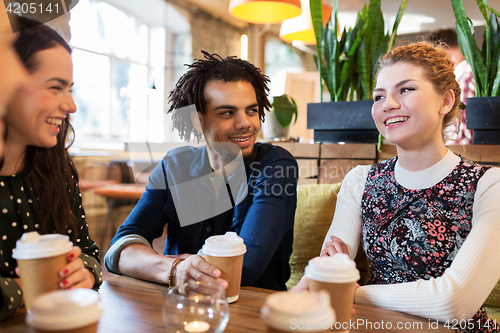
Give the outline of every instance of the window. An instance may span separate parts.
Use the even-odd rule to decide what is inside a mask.
[[[265,53],[265,73],[271,78],[270,93],[271,96],[275,96],[283,94],[284,92],[286,73],[298,73],[303,72],[303,62],[301,53],[289,44],[282,41],[277,37],[272,35],[266,36]]]
[[[172,140],[170,121],[170,117],[165,114],[165,104],[166,88],[170,90],[172,85],[170,81],[175,80],[183,74],[174,63],[187,57],[192,58],[191,51],[184,46],[181,53],[170,56],[167,42],[173,45],[178,37],[188,35],[190,28],[185,19],[163,0],[149,0],[145,1],[127,0],[115,1],[80,0],[77,6],[72,10],[70,23],[72,35],[70,43],[73,48],[74,78],[75,83],[72,95],[79,110],[71,117],[76,134],[76,147],[91,142],[108,142],[112,143],[135,142],[162,142]],[[172,16],[182,24],[165,19]],[[169,27],[175,25],[174,30]]]

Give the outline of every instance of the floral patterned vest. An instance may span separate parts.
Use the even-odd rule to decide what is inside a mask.
[[[454,168],[452,172],[437,184],[427,189],[410,190],[397,183],[394,176],[394,169],[397,158],[392,159],[373,165],[368,173],[361,205],[363,222],[362,229],[363,248],[371,265],[369,284],[394,284],[415,281],[421,279],[427,280],[441,276],[452,262],[472,228],[471,224],[474,198],[478,181],[489,168],[464,159]],[[484,313],[478,313],[479,315],[483,318]]]

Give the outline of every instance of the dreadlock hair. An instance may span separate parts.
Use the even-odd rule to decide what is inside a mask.
[[[249,82],[255,90],[258,107],[259,118],[262,123],[265,119],[265,110],[269,111],[271,104],[266,96],[269,92],[268,84],[270,81],[267,75],[262,74],[261,70],[250,63],[234,56],[228,56],[223,58],[217,54],[211,54],[203,50],[200,50],[205,59],[196,59],[192,65],[186,65],[190,68],[179,80],[169,96],[169,101],[171,104],[167,113],[173,112],[172,118],[173,122],[173,127],[177,129],[181,138],[188,142],[193,134],[198,143],[202,137],[202,134],[196,131],[193,126],[190,113],[191,108],[187,108],[179,111],[180,109],[194,104],[196,111],[204,115],[206,111],[206,102],[204,92],[206,86],[208,82],[213,81],[232,82],[245,81]]]
[[[76,217],[72,211],[70,203],[74,195],[75,190],[73,177],[77,177],[77,170],[67,150],[73,142],[74,134],[67,145],[68,133],[75,133],[69,121],[69,115],[64,119],[57,137],[57,144],[51,148],[45,148],[34,146],[28,146],[25,155],[26,168],[28,168],[33,188],[37,196],[40,213],[39,232],[43,234],[50,233],[66,233],[66,229],[72,230],[70,236],[75,240],[77,235],[76,224]],[[19,37],[13,46],[30,74],[36,71],[38,64],[35,56],[37,52],[61,45],[71,54],[71,49],[64,39],[54,30],[34,20],[24,17],[18,17]]]

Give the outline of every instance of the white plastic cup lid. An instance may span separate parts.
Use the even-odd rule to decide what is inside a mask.
[[[351,260],[347,254],[340,254],[338,253],[331,257],[328,256],[318,257],[311,259],[305,269],[305,274],[307,277],[316,281],[340,283],[347,283],[356,281],[360,279],[359,271],[357,270],[355,262]]]
[[[332,327],[336,320],[335,311],[331,308],[330,296],[326,291],[322,290],[316,292],[306,291],[302,291],[294,293],[286,292],[281,292],[275,293],[267,297],[264,305],[261,309],[261,318],[267,325],[279,330],[289,332],[301,331],[312,332],[318,332],[327,330]],[[308,327],[307,323],[311,324],[314,327]]]
[[[12,257],[16,259],[25,260],[36,259],[56,256],[67,253],[73,248],[73,244],[67,235],[55,234],[40,235],[35,231],[33,232],[24,233],[21,238],[16,243],[16,248],[13,249]]]
[[[225,235],[212,236],[205,240],[205,243],[202,248],[203,254],[216,257],[229,257],[241,255],[246,253],[246,247],[244,243],[242,238],[238,236],[235,232],[226,232]]]
[[[80,328],[94,323],[98,321],[102,313],[102,308],[99,299],[99,295],[97,291],[89,289],[77,288],[77,289],[53,291],[42,295],[35,299],[27,315],[26,320],[27,324],[35,328],[45,330],[66,330]]]

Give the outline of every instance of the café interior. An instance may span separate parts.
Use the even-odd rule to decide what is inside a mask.
[[[186,145],[172,128],[171,116],[166,114],[169,93],[177,81],[187,70],[186,66],[202,56],[200,50],[225,56],[236,56],[251,62],[270,77],[270,96],[290,95],[295,100],[298,112],[286,135],[272,133],[272,120],[264,124],[258,140],[285,147],[296,158],[299,166],[299,186],[339,185],[347,172],[358,165],[368,165],[396,156],[395,148],[386,142],[379,150],[376,143],[331,141],[318,139],[308,123],[308,103],[328,102],[329,95],[322,91],[314,56],[317,52],[314,40],[305,41],[289,39],[286,29],[302,28],[300,23],[287,24],[284,18],[272,18],[272,23],[262,21],[262,12],[271,17],[284,11],[257,10],[256,18],[249,9],[239,13],[231,7],[245,0],[80,0],[67,14],[47,23],[67,39],[73,50],[74,78],[73,97],[78,109],[70,118],[76,134],[69,150],[80,176],[80,186],[90,234],[101,250],[101,260],[107,251],[111,239],[141,197],[151,172],[168,150]],[[99,332],[163,332],[162,307],[167,290],[153,284],[144,284],[102,270],[104,283],[100,293],[110,315],[100,322]],[[409,0],[397,32],[396,45],[423,40],[434,30],[442,28],[455,28],[455,18],[450,0]],[[321,204],[337,196],[334,188],[322,202],[308,202],[308,196],[299,197],[297,208],[294,253],[291,260],[307,260],[318,254],[324,235],[312,240],[305,238],[312,219],[325,235],[336,207]],[[231,313],[226,332],[261,332],[263,325],[260,321],[260,308],[270,292],[250,289],[242,289],[240,296],[246,303],[237,302],[229,306]],[[449,145],[451,150],[479,163],[500,166],[500,145],[466,145]],[[430,329],[432,322],[412,316],[396,314],[386,310],[357,306],[356,317],[375,322],[384,319]],[[338,0],[339,29],[354,27],[357,15],[370,0]],[[474,24],[476,40],[481,40],[484,29],[484,19],[474,0],[463,0],[468,16]],[[381,6],[387,31],[391,28],[402,0],[381,0]],[[10,321],[6,332],[23,332],[22,317]],[[299,19],[311,21],[307,0],[301,0],[302,12]],[[166,235],[153,243],[154,250],[162,254]],[[500,0],[489,0],[488,5],[500,11]],[[203,142],[190,141],[189,145],[202,146]],[[373,332],[382,330],[367,329],[350,331]],[[432,331],[445,330],[436,324]],[[331,1],[322,1],[326,9]],[[117,307],[112,315],[108,307]],[[299,274],[290,286],[298,282]],[[203,332],[196,327],[191,332]],[[296,269],[303,271],[304,263]]]
[[[172,128],[171,116],[166,114],[168,107],[167,97],[177,80],[188,68],[184,65],[201,56],[200,49],[223,56],[233,55],[247,59],[271,78],[270,96],[278,96],[286,93],[294,98],[298,107],[297,121],[290,127],[288,137],[276,139],[298,159],[301,170],[299,184],[336,183],[342,180],[342,175],[324,171],[333,168],[346,171],[360,164],[369,164],[392,156],[391,146],[378,153],[370,144],[341,145],[314,141],[314,130],[307,128],[307,104],[320,102],[320,82],[314,59],[315,47],[311,42],[292,41],[283,36],[282,23],[250,23],[251,18],[238,18],[229,11],[230,0],[168,0],[107,0],[103,1],[80,0],[70,13],[52,22],[70,42],[73,48],[74,80],[73,97],[79,110],[71,118],[75,133],[75,140],[70,150],[82,179],[83,197],[89,226],[98,230],[91,234],[106,237],[99,245],[105,249],[110,237],[128,214],[138,196],[134,188],[118,189],[126,194],[112,193],[96,194],[95,187],[101,187],[105,183],[136,183],[143,186],[150,172],[169,149],[186,144]],[[396,45],[421,40],[434,30],[441,28],[455,28],[455,19],[450,1],[409,0],[399,27]],[[357,14],[369,1],[339,1],[338,22],[348,28],[354,25]],[[470,18],[475,22],[476,38],[482,38],[481,30],[484,20],[474,0],[465,0],[464,5]],[[381,6],[387,26],[392,24],[401,3],[397,0],[383,0]],[[498,156],[490,156],[488,146],[480,146],[484,162],[497,162]],[[261,135],[261,140],[273,140],[272,134]],[[489,1],[491,7],[500,6],[494,1]],[[269,130],[264,123],[262,132]],[[325,92],[323,102],[329,98]],[[192,140],[188,145],[198,145]],[[119,196],[115,203],[113,196]]]

